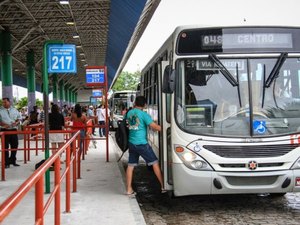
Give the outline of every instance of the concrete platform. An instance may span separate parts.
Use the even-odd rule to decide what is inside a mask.
[[[61,216],[61,225],[79,225],[86,224],[91,225],[95,224],[116,225],[146,225],[145,221],[137,202],[135,198],[129,197],[125,195],[125,184],[123,167],[116,162],[121,152],[117,148],[112,138],[109,138],[110,152],[110,162],[106,162],[105,141],[97,141],[97,149],[91,143],[86,159],[82,162],[81,179],[78,179],[78,191],[75,193],[71,193],[71,213],[63,213]],[[34,164],[42,159],[44,153],[40,153],[37,157],[32,151],[30,163],[22,164],[22,154],[20,150],[17,156],[20,167],[11,167],[6,170],[6,181],[0,181],[0,202],[3,202],[34,170]],[[2,225],[30,225],[34,224],[34,190],[32,190],[22,201],[19,205],[5,220]],[[53,203],[49,208],[45,218],[45,224],[54,224]],[[61,196],[61,211],[65,212],[65,193],[62,189]],[[53,181],[53,172],[51,175],[51,181]],[[44,198],[48,197],[46,193]]]

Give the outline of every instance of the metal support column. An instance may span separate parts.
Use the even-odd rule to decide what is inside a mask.
[[[57,74],[53,74],[52,77],[53,75],[52,79],[53,89],[53,102],[54,104],[58,104],[58,99],[57,95],[58,97],[58,93],[57,89],[58,91],[57,78]]]
[[[35,76],[35,67],[34,56],[34,52],[35,51],[32,50],[28,51],[26,56],[27,58],[27,88],[28,94],[27,92],[28,100],[28,112],[30,112],[33,110],[33,106],[37,105],[36,104],[36,97],[35,93],[36,89]]]
[[[64,87],[64,80],[61,80],[59,83],[59,92],[60,96],[59,94],[60,102],[60,108],[64,108],[63,107],[65,103],[65,97],[64,92],[65,94]]]
[[[11,45],[11,35],[8,29],[6,28],[2,33],[2,44],[1,42],[2,48],[1,46],[2,52],[1,68],[2,82],[2,95],[3,99],[5,97],[9,98],[12,103],[13,103],[13,83],[12,64]]]

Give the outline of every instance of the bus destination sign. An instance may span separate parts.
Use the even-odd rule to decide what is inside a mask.
[[[300,30],[291,28],[287,29],[276,27],[230,27],[228,28],[217,28],[203,29],[205,28],[183,30],[178,36],[176,53],[179,55],[202,54],[209,53],[250,53],[249,51],[258,53],[287,52],[285,51],[300,52],[300,42],[298,38],[300,35]]]
[[[212,34],[210,35],[203,35],[201,41],[203,49],[208,48],[221,47],[224,49],[247,48],[292,48],[292,37],[290,33],[242,33],[240,34],[228,34],[216,35]]]

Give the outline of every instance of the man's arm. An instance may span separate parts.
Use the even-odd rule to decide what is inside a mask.
[[[161,126],[157,124],[154,122],[153,122],[150,124],[148,125],[153,129],[157,131],[161,131]]]

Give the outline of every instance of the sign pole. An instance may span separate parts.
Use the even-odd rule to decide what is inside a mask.
[[[49,109],[49,88],[48,67],[48,57],[47,53],[48,45],[51,44],[63,44],[63,41],[51,41],[51,40],[45,42],[43,50],[43,69],[42,74],[43,86],[43,90],[44,110],[45,118],[44,123],[45,143],[45,159],[49,159],[49,113],[48,115]],[[45,191],[46,193],[50,193],[50,172],[51,171],[47,170],[45,176]]]

